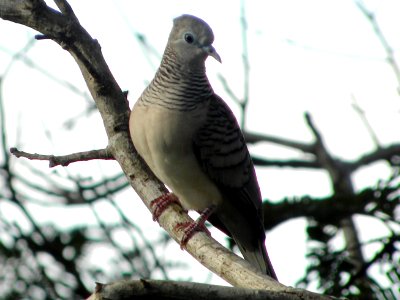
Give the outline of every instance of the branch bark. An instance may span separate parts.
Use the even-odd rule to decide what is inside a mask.
[[[281,292],[229,287],[195,283],[191,282],[173,282],[154,280],[143,280],[121,281],[109,284],[96,284],[95,292],[86,300],[99,300],[104,299],[123,300],[136,299],[134,300],[149,299],[174,300],[182,299],[201,300],[206,300],[211,299],[216,300],[239,299],[266,300],[321,300],[336,299],[336,298],[309,293],[304,293],[304,290],[289,288]]]

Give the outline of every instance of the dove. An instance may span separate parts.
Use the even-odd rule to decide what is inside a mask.
[[[212,45],[214,38],[213,31],[205,21],[192,15],[183,15],[174,19],[172,29],[159,67],[153,79],[133,106],[129,121],[131,139],[137,151],[153,172],[172,192],[152,201],[153,218],[157,220],[168,205],[172,202],[180,203],[184,209],[197,211],[201,214],[197,220],[189,224],[183,224],[185,235],[181,242],[183,247],[196,231],[204,231],[209,233],[205,226],[207,220],[226,234],[233,238],[244,258],[261,272],[277,280],[265,246],[265,231],[263,226],[262,199],[254,167],[243,134],[233,113],[225,102],[213,90],[206,75],[205,61],[210,56],[221,62],[220,56]]]

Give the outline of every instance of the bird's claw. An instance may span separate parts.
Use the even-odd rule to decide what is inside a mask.
[[[178,224],[175,228],[175,229],[179,229],[184,231],[184,233],[180,243],[180,246],[182,250],[185,248],[187,243],[190,239],[195,233],[200,231],[205,232],[208,236],[212,236],[210,232],[205,225],[205,223],[211,214],[215,211],[216,207],[217,206],[213,205],[201,211],[199,218],[195,221],[190,221]]]
[[[197,232],[201,232],[201,231],[205,233],[209,236],[211,236],[210,232],[207,228],[204,223],[195,221],[188,221],[186,222],[180,223],[175,226],[175,229],[184,231],[183,232],[183,236],[180,242],[180,247],[183,251],[185,249],[188,242],[193,235]]]
[[[181,205],[179,201],[177,196],[172,193],[167,193],[151,201],[150,206],[152,210],[153,220],[158,222],[159,218],[166,208],[173,203],[180,205]]]

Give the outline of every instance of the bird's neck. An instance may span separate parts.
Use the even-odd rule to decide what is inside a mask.
[[[165,51],[161,64],[153,80],[141,96],[140,101],[145,105],[156,105],[167,108],[185,111],[196,109],[199,105],[203,105],[205,101],[208,101],[213,94],[212,88],[206,76],[204,62],[196,67],[189,67],[180,63],[174,53]]]

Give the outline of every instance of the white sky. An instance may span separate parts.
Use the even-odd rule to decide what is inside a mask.
[[[303,112],[309,111],[332,153],[339,158],[354,159],[376,147],[359,116],[352,107],[352,96],[357,99],[382,144],[386,145],[399,141],[400,109],[400,97],[396,90],[398,84],[391,68],[385,61],[385,53],[370,24],[351,0],[282,0],[278,1],[247,1],[248,41],[250,65],[250,100],[246,129],[305,142],[312,142],[312,136],[304,121]],[[129,98],[132,105],[154,73],[154,68],[143,55],[143,50],[134,37],[135,31],[144,34],[149,42],[160,54],[163,50],[174,18],[186,12],[201,17],[212,26],[215,36],[214,45],[222,58],[222,64],[209,60],[208,73],[215,91],[226,99],[233,110],[238,113],[237,107],[227,97],[216,75],[220,72],[240,98],[243,91],[242,63],[241,59],[242,47],[240,27],[240,1],[215,1],[211,0],[193,1],[118,1],[70,0],[71,4],[81,23],[93,37],[99,40],[106,61],[123,90],[129,90]],[[64,131],[62,122],[79,114],[87,106],[80,97],[22,63],[16,63],[5,78],[3,94],[5,100],[9,146],[17,146],[26,151],[42,153],[61,154],[105,147],[106,138],[100,117],[96,115],[78,122],[77,129],[69,132]],[[278,276],[284,284],[293,285],[304,272],[305,237],[303,220],[296,220],[281,225],[267,235],[267,246]],[[276,200],[286,197],[303,195],[326,196],[331,192],[328,178],[323,172],[272,168],[257,168],[259,180],[264,197]],[[75,85],[85,93],[86,88],[78,68],[70,56],[52,41],[39,41],[29,52],[29,57],[44,70]],[[400,34],[400,3],[394,0],[364,1],[375,13],[380,26],[399,60]],[[32,30],[0,20],[0,74],[4,71],[10,59],[9,52],[20,51],[32,34]],[[129,190],[120,195],[118,202],[136,220],[140,217],[142,227],[157,235],[160,229],[137,199],[132,209],[134,192]],[[59,172],[100,178],[104,175],[119,172],[114,162],[72,164],[66,169],[59,168]],[[389,174],[386,164],[380,163],[359,172],[353,177],[357,189],[375,184],[379,178],[387,178]],[[251,147],[252,152],[271,158],[302,158],[302,153],[270,145]],[[195,262],[193,270],[175,273],[176,278],[191,278],[197,281],[206,281],[209,274]],[[360,217],[357,224],[363,228],[373,228],[365,239],[381,236],[384,232],[381,224]],[[38,220],[54,223],[57,209],[49,211],[35,206],[31,208]],[[95,222],[91,215],[78,219],[76,211],[62,211],[64,216],[70,216],[61,226],[84,222]],[[105,219],[114,220],[106,204],[98,205],[98,211]],[[170,245],[172,256],[176,253],[189,263],[192,259],[181,253],[177,245]],[[20,219],[10,204],[1,204],[0,209],[10,209],[12,218]],[[46,163],[36,162],[36,166],[49,173]],[[154,66],[158,65],[158,57],[152,56]],[[222,283],[214,275],[212,283]],[[88,212],[82,207],[82,215]]]

